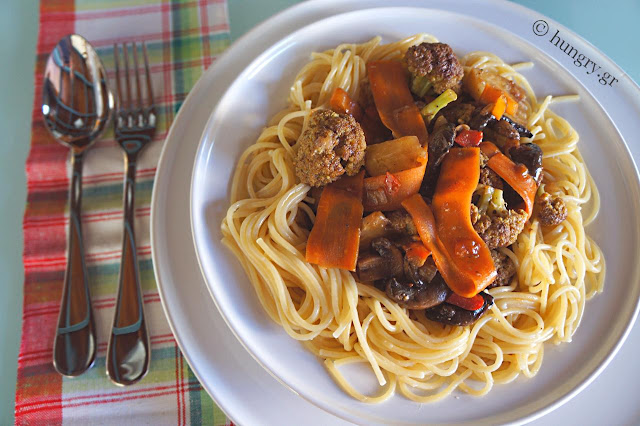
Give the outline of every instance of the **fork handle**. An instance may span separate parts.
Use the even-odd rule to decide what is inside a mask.
[[[150,343],[145,320],[136,249],[136,245],[134,229],[134,197],[136,166],[136,154],[125,154],[126,162],[126,173],[124,187],[124,220],[123,243],[119,277],[119,286],[113,324],[108,345],[106,359],[107,373],[113,382],[120,385],[130,385],[140,380],[147,372],[150,360]]]
[[[87,271],[85,262],[82,231],[80,218],[82,193],[82,176],[83,152],[73,152],[71,160],[72,166],[71,184],[69,194],[70,214],[67,249],[68,253],[63,285],[63,290],[56,334],[54,341],[53,354],[53,360],[54,368],[61,374],[67,376],[77,376],[89,368],[94,362],[96,350],[95,328],[93,314],[90,302]]]

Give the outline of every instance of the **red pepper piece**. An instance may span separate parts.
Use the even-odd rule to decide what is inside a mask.
[[[461,146],[466,147],[475,147],[479,146],[482,141],[483,137],[483,132],[474,130],[464,130],[458,134],[455,139],[455,143]]]
[[[459,307],[463,309],[471,311],[475,311],[483,307],[484,303],[484,298],[480,294],[476,294],[476,295],[470,298],[466,298],[459,295],[455,293],[451,293],[445,301],[451,304]]]

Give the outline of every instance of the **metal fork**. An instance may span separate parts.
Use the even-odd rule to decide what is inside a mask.
[[[142,43],[146,81],[147,101],[145,106],[143,100],[140,73],[138,63],[138,45],[131,43],[135,73],[136,98],[132,97],[132,80],[130,73],[128,48],[126,42],[122,47],[124,62],[124,78],[121,74],[119,46],[114,44],[114,53],[117,93],[120,103],[114,119],[115,137],[124,151],[126,174],[124,182],[124,221],[123,244],[119,277],[119,286],[113,325],[106,354],[106,370],[111,380],[118,385],[130,385],[140,380],[148,370],[150,359],[150,343],[144,313],[134,230],[134,195],[137,157],[139,153],[153,138],[156,128],[156,117],[146,44]],[[127,91],[122,90],[122,80]]]

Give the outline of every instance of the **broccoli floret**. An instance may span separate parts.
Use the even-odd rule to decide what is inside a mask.
[[[345,173],[350,176],[356,175],[364,163],[366,144],[363,130],[353,117],[328,110],[319,110],[312,111],[307,129],[300,137],[297,143],[298,149],[295,161],[295,171],[300,182],[316,187],[324,186],[336,180]]]
[[[454,53],[449,45],[442,43],[430,43],[424,42],[419,45],[410,47],[405,54],[405,61],[412,78],[411,90],[417,96],[423,98],[431,88],[437,94],[443,93],[447,88],[458,92],[464,73],[463,69]]]
[[[488,167],[481,167],[480,172],[480,176],[479,183],[490,186],[497,189],[503,189],[504,185],[502,180],[498,174]]]
[[[435,99],[428,104],[422,108],[421,113],[426,122],[429,123],[434,116],[443,108],[458,98],[456,92],[450,89],[447,89]]]
[[[476,193],[480,193],[477,209],[472,207],[472,223],[476,231],[490,249],[509,246],[515,242],[518,236],[523,230],[528,217],[527,213],[522,209],[508,209],[503,197],[503,191],[486,185],[479,185]]]
[[[548,193],[544,192],[537,198],[537,204],[539,208],[538,213],[538,218],[543,225],[550,226],[558,225],[566,219],[568,215],[568,211],[563,199],[558,196],[553,197]]]
[[[505,286],[510,284],[512,277],[516,274],[517,270],[516,266],[512,259],[503,253],[497,250],[491,250],[491,255],[497,272],[497,276],[493,283],[492,283],[487,287],[488,289],[500,286]]]

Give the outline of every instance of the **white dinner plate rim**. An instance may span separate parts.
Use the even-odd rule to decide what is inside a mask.
[[[333,407],[329,402],[313,396],[308,389],[302,389],[289,382],[270,367],[263,357],[263,353],[253,346],[245,337],[238,333],[232,320],[217,299],[213,285],[208,285],[211,296],[225,321],[233,333],[243,346],[256,361],[260,365],[279,382],[309,402],[337,416],[349,421],[358,421],[356,413],[348,412]],[[590,374],[574,385],[573,389],[554,401],[535,410],[519,419],[527,422],[543,415],[567,402],[590,384],[608,365],[626,339],[640,310],[640,293],[639,298],[627,322],[624,330],[619,339],[610,349],[608,354],[599,365],[592,370]],[[331,16],[303,27],[291,34],[285,36],[252,61],[234,81],[229,87],[228,92],[235,82],[253,73],[265,60],[273,52],[278,52],[284,46],[290,45],[291,41],[306,32],[312,27],[326,25],[327,22],[368,11],[358,10]],[[197,174],[196,170],[207,145],[206,135],[215,125],[214,121],[219,105],[212,112],[203,133],[194,162],[191,185],[191,197],[190,206],[192,235],[196,249],[196,254],[204,279],[208,281],[207,272],[203,264],[206,260],[201,257],[199,246],[204,245],[199,239],[195,227],[195,218],[200,212],[195,205],[193,197]],[[378,8],[375,12],[388,17],[392,11],[406,8],[398,6]],[[631,161],[635,173],[636,185],[640,185],[640,178],[633,157],[625,143],[626,153]],[[636,267],[633,281],[640,281],[640,270]],[[640,211],[640,204],[636,202],[636,206]],[[220,98],[225,99],[227,91]],[[468,16],[467,12],[460,15]],[[605,110],[608,116],[610,111]],[[613,126],[617,128],[612,120]]]
[[[159,281],[158,284],[162,300],[163,308],[168,318],[172,330],[180,346],[188,361],[192,366],[194,371],[208,391],[217,401],[223,410],[232,418],[235,417],[224,407],[223,398],[207,385],[206,387],[206,381],[199,376],[198,369],[194,362],[190,359],[188,349],[184,342],[180,337],[180,332],[178,331],[177,320],[172,316],[171,309],[167,307],[167,301],[163,293],[163,285],[170,285]],[[295,12],[305,7],[311,3],[317,4],[322,2],[317,0],[316,1],[308,2],[298,5],[281,12],[264,23],[253,29],[239,40],[236,45],[242,40],[247,39],[264,31],[272,21],[279,19],[282,16],[295,16]],[[628,333],[634,321],[631,321],[625,331],[623,337],[607,359],[606,365],[622,344]],[[152,207],[151,223],[152,229],[155,228],[154,221],[157,197],[156,192],[156,187],[153,194],[152,201]],[[193,96],[193,91],[185,101],[185,104],[176,118],[176,122],[180,119],[183,111],[186,110],[185,106],[189,104]],[[173,132],[174,127],[173,125],[167,137],[168,142],[174,137]],[[160,276],[156,264],[156,256],[154,253],[154,268],[156,276]],[[215,63],[212,68],[206,72],[211,73],[218,71]],[[156,245],[157,240],[152,232],[152,248]],[[523,9],[530,13],[529,10],[521,6],[511,4],[511,6]],[[163,151],[159,164],[164,164],[163,158],[165,151]],[[373,4],[373,2],[362,1],[363,7],[368,3]],[[638,311],[637,307],[633,317],[635,319],[637,315]],[[587,385],[588,383],[582,383],[581,388]],[[603,369],[605,365],[601,365],[599,372]],[[579,37],[571,33],[574,37],[579,38]],[[607,57],[604,54],[600,53],[603,57]],[[206,79],[201,79],[199,84]],[[162,168],[159,165],[158,172]],[[533,420],[534,417],[525,420]],[[197,84],[196,89],[201,87]],[[590,378],[589,382],[596,376]],[[229,50],[233,49],[233,45]],[[569,30],[564,29],[569,33]],[[620,69],[616,66],[618,70]]]

